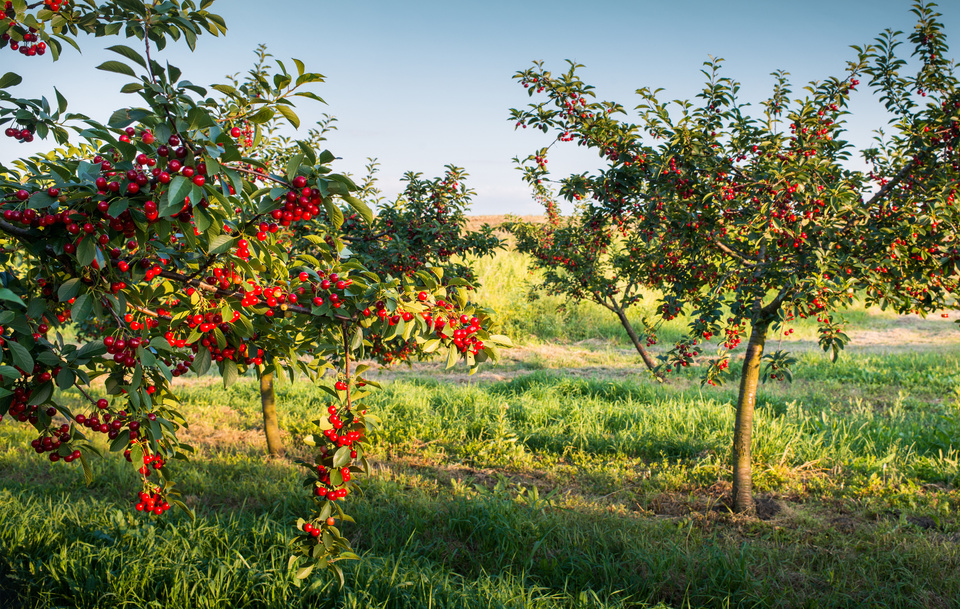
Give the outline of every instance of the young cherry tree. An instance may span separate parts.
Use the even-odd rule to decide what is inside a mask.
[[[182,78],[180,70],[153,57],[171,39],[184,38],[191,47],[202,32],[223,33],[223,20],[207,11],[212,1],[130,2],[31,4],[9,1],[0,31],[0,46],[58,49],[61,40],[76,45],[79,33],[128,36],[141,51],[120,43],[109,48],[121,58],[98,67],[132,78],[121,91],[138,95],[143,105],[119,109],[105,123],[66,113],[66,101],[58,93],[56,111],[46,101],[9,93],[22,80],[12,71],[0,77],[0,119],[11,139],[53,136],[63,145],[77,132],[70,145],[0,167],[0,417],[32,426],[38,434],[31,447],[53,463],[80,462],[89,479],[89,460],[100,452],[90,434],[106,435],[110,451],[123,454],[142,477],[135,509],[158,516],[180,502],[167,464],[190,453],[176,433],[188,422],[179,409],[172,378],[216,365],[227,385],[271,353],[276,367],[314,375],[331,366],[338,377],[316,420],[317,433],[306,440],[318,446],[315,462],[304,463],[315,508],[298,522],[291,563],[303,562],[297,576],[306,577],[315,566],[328,567],[342,578],[337,561],[355,556],[337,526],[349,518],[339,505],[357,484],[353,476],[370,471],[364,455],[375,419],[361,400],[372,385],[356,362],[370,336],[389,333],[390,321],[365,312],[381,302],[391,315],[411,316],[403,335],[450,352],[455,362],[464,351],[451,334],[436,330],[451,317],[468,315],[479,337],[491,343],[488,312],[474,308],[438,307],[449,292],[429,269],[402,279],[383,278],[344,256],[340,241],[343,204],[371,222],[371,210],[356,197],[353,181],[330,170],[333,154],[316,151],[308,142],[290,141],[283,165],[248,154],[263,135],[260,125],[279,115],[296,127],[295,98],[317,98],[308,85],[321,79],[296,59],[294,74],[282,64],[257,98],[229,84],[211,86],[223,99]],[[307,213],[327,219],[314,227],[316,249],[309,255],[292,252],[280,227],[303,221]],[[103,336],[70,344],[59,331],[67,324],[92,317],[101,321]],[[54,389],[77,389],[87,405],[70,409]],[[102,383],[108,398],[92,399],[89,386]],[[289,209],[288,193],[300,194]],[[464,356],[475,364],[479,353]],[[482,356],[496,355],[485,345]]]
[[[898,34],[887,32],[872,46],[857,48],[845,74],[809,84],[802,97],[793,98],[785,72],[777,72],[773,93],[757,116],[738,98],[739,84],[721,75],[719,59],[705,63],[706,85],[695,101],[661,102],[655,89],[640,88],[639,123],[628,122],[621,104],[596,100],[594,89],[579,78],[577,65],[556,76],[539,64],[515,75],[531,95],[545,98],[511,114],[518,127],[532,127],[556,134],[554,145],[569,141],[596,151],[606,166],[597,173],[574,174],[560,181],[559,195],[583,204],[583,224],[618,230],[629,255],[620,258],[615,272],[620,276],[662,292],[659,309],[664,320],[684,313],[690,318],[689,333],[665,355],[659,369],[667,373],[693,363],[711,337],[722,337],[726,342],[707,363],[703,382],[721,383],[729,358],[728,348],[746,331],[750,334],[740,375],[733,446],[733,506],[737,511],[752,512],[751,438],[758,383],[762,378],[789,378],[790,356],[781,351],[765,355],[765,339],[789,320],[810,316],[819,320],[821,345],[836,357],[846,341],[839,312],[858,296],[900,312],[957,309],[957,232],[960,216],[954,201],[958,179],[956,149],[960,99],[941,27],[931,3],[920,1],[913,7],[920,20],[910,37],[919,68],[914,76],[901,76],[906,64],[897,54]],[[892,137],[861,153],[874,167],[867,175],[848,166],[852,145],[844,139],[844,121],[851,96],[864,77],[892,113]],[[542,149],[525,160],[525,178],[543,200],[551,200],[545,163],[549,149]],[[584,255],[575,243],[570,251]]]
[[[355,210],[330,209],[335,222],[342,222],[338,244],[335,235],[323,227],[328,218],[317,209],[299,210],[296,205],[301,193],[289,190],[285,196],[283,216],[274,211],[274,223],[261,229],[281,232],[281,239],[291,256],[312,256],[322,238],[324,247],[336,247],[349,254],[349,258],[381,277],[412,279],[420,271],[438,279],[447,296],[432,303],[445,312],[428,341],[413,330],[411,312],[390,312],[384,301],[378,301],[364,316],[376,315],[387,322],[388,332],[367,334],[357,356],[374,360],[383,365],[426,359],[434,355],[444,334],[452,337],[454,346],[474,365],[487,361],[485,346],[494,349],[511,344],[503,335],[490,335],[490,345],[485,345],[480,330],[480,318],[473,314],[479,305],[470,302],[469,295],[477,286],[472,260],[492,253],[501,244],[487,225],[476,232],[466,232],[466,212],[474,193],[463,184],[468,174],[461,169],[449,165],[443,178],[427,180],[412,172],[405,176],[408,185],[395,202],[387,203],[376,186],[377,163],[372,160],[367,167],[368,173],[356,196],[379,209],[372,223]],[[258,368],[265,433],[269,452],[276,455],[282,450],[274,384],[274,368],[268,356]],[[291,156],[282,136],[263,136],[254,146],[268,164],[286,165]],[[261,95],[270,75],[264,63],[265,51],[261,46],[257,65],[240,87],[250,97]],[[320,277],[319,291],[307,296],[315,306],[321,306],[332,296],[326,292],[338,283],[338,277]],[[311,133],[310,141],[316,148],[324,141],[326,133],[335,128],[332,118],[327,118]],[[264,133],[274,133],[276,128],[272,120],[261,126]],[[429,292],[418,292],[418,298],[431,299]],[[431,322],[433,313],[423,312],[424,319]],[[452,365],[457,359],[448,354],[448,363]]]
[[[542,286],[551,294],[565,296],[576,301],[591,300],[615,314],[647,368],[659,378],[663,377],[656,369],[658,364],[646,348],[656,343],[656,338],[646,326],[643,334],[638,334],[628,316],[628,309],[643,298],[639,290],[645,284],[641,279],[630,274],[632,252],[628,240],[634,236],[623,223],[606,222],[595,216],[580,214],[563,217],[559,212],[552,193],[541,182],[536,184],[535,196],[544,204],[547,220],[546,224],[513,220],[504,224],[505,228],[514,236],[517,250],[530,256],[531,265],[542,273]],[[534,155],[534,163],[545,165],[546,158]]]

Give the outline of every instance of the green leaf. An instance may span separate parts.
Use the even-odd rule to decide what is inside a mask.
[[[199,375],[203,375],[208,371],[212,361],[210,351],[206,349],[199,349],[197,354],[191,366],[192,369]]]
[[[92,357],[102,355],[108,351],[102,340],[94,340],[83,345],[77,352],[77,357],[80,358]]]
[[[93,476],[92,469],[85,455],[83,450],[81,450],[80,459],[86,483],[88,486],[92,484],[94,480]]]
[[[220,92],[236,98],[243,98],[243,95],[234,87],[229,85],[221,84],[214,84],[211,88]]]
[[[194,208],[194,221],[197,229],[201,232],[206,232],[213,223],[213,218],[206,210],[201,207]]]
[[[130,442],[129,436],[125,434],[116,437],[111,443],[109,449],[112,452],[118,452],[124,449]]]
[[[81,284],[81,280],[78,278],[73,278],[61,285],[58,291],[58,298],[60,302],[65,302],[78,295]]]
[[[300,125],[300,120],[296,113],[288,106],[282,104],[278,104],[276,108],[279,113],[290,122],[292,126],[296,129],[298,129]]]
[[[347,202],[352,207],[362,216],[368,225],[372,224],[373,220],[373,214],[371,209],[363,202],[359,199],[351,195],[341,195],[341,198]]]
[[[28,406],[33,405],[40,405],[47,401],[52,396],[54,389],[53,381],[47,381],[35,389],[34,389],[28,402]]]
[[[222,374],[225,387],[228,387],[237,381],[239,376],[238,367],[235,361],[231,360],[225,360]]]
[[[323,199],[323,202],[327,212],[330,221],[337,230],[343,223],[344,217],[342,212],[338,206],[328,197]]]
[[[132,82],[124,85],[120,90],[121,93],[136,93],[144,88],[143,84],[138,82]]]
[[[77,249],[77,258],[79,265],[84,267],[89,266],[95,260],[97,248],[92,237],[88,236],[83,239]]]
[[[265,123],[272,119],[275,113],[271,108],[265,107],[259,110],[255,113],[247,117],[248,121],[255,124],[260,124]]]
[[[109,47],[106,50],[112,51],[121,55],[135,62],[145,68],[147,67],[146,62],[142,56],[138,52],[131,48],[124,45],[116,45]]]
[[[138,356],[142,365],[145,367],[151,367],[155,365],[157,360],[156,356],[153,352],[148,349],[146,349],[141,345],[137,350]]]
[[[131,67],[124,63],[117,61],[109,60],[96,67],[97,69],[131,76],[136,77],[136,73]]]
[[[60,359],[54,352],[50,351],[42,351],[36,358],[37,361],[48,366],[53,367],[59,366],[63,363]]]
[[[57,375],[56,380],[57,386],[62,390],[66,390],[73,386],[76,381],[76,375],[71,369],[64,367]]]
[[[351,460],[350,455],[351,448],[347,446],[341,446],[336,452],[333,458],[333,467],[339,469],[349,464]]]
[[[19,296],[18,296],[8,288],[0,288],[0,300],[4,300],[12,302],[25,306],[25,305]]]
[[[110,203],[108,210],[108,215],[115,217],[120,215],[129,208],[130,200],[126,198],[117,199]]]
[[[75,320],[83,320],[88,319],[93,309],[93,300],[88,292],[78,296],[71,310],[71,318]]]
[[[29,351],[17,342],[13,340],[7,340],[6,344],[11,353],[14,365],[28,374],[32,374],[34,365],[34,361]]]
[[[181,501],[177,499],[172,499],[171,503],[176,506],[187,514],[191,519],[195,521],[196,517],[194,511],[192,510]]]
[[[167,63],[167,72],[169,76],[169,83],[176,83],[180,78],[182,71],[177,67]]]
[[[236,238],[232,235],[222,234],[224,235],[219,235],[210,241],[210,245],[209,254],[219,254],[228,251]]]
[[[58,109],[59,113],[63,114],[66,110],[68,105],[65,97],[55,88],[55,93],[57,98],[58,104]]]
[[[449,369],[456,365],[459,360],[459,353],[455,345],[450,345],[447,360],[446,369]]]
[[[13,72],[6,72],[0,79],[0,89],[8,88],[9,87],[18,85],[22,82],[22,78],[20,75]]]
[[[292,155],[286,166],[286,176],[287,180],[292,181],[296,176],[300,166],[302,164],[304,156],[302,152]]]
[[[173,177],[170,183],[170,187],[167,194],[168,204],[171,208],[175,208],[174,213],[179,212],[182,204],[193,186],[192,180],[180,175]]]

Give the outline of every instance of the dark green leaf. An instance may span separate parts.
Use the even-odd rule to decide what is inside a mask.
[[[239,376],[237,363],[232,360],[225,360],[222,374],[225,387],[228,387],[234,383],[235,383]]]
[[[81,284],[81,280],[78,278],[73,278],[61,285],[58,291],[58,298],[60,302],[65,302],[78,295]]]
[[[135,71],[128,65],[119,61],[109,60],[96,67],[98,68],[96,69],[117,73],[135,77],[136,75]]]
[[[235,239],[235,236],[224,234],[211,239],[210,244],[209,254],[219,254],[228,251]]]
[[[71,310],[71,318],[75,320],[84,320],[89,318],[93,308],[93,300],[88,292],[79,296],[75,301]]]
[[[121,55],[131,60],[145,68],[147,67],[146,61],[144,59],[138,52],[131,48],[124,45],[116,45],[109,47],[106,50],[112,51]]]
[[[9,87],[18,85],[22,82],[22,78],[20,75],[13,72],[6,72],[0,79],[0,89],[8,88]]]
[[[168,204],[173,213],[178,213],[184,201],[190,192],[193,185],[192,181],[184,176],[178,175],[173,178],[170,183],[170,187],[167,194]]]
[[[16,303],[25,306],[25,305],[19,296],[18,296],[8,288],[0,288],[0,300],[4,300]]]
[[[13,340],[7,340],[6,344],[11,353],[14,365],[27,373],[31,375],[34,365],[34,361],[29,351],[17,342]]]
[[[77,260],[80,265],[85,267],[90,265],[95,260],[97,248],[92,237],[88,236],[83,239],[77,249]]]

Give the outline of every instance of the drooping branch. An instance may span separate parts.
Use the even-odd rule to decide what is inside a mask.
[[[227,297],[242,298],[244,294],[241,290],[225,290],[202,281],[173,271],[161,270],[159,276],[212,294],[218,297]],[[312,309],[294,304],[285,304],[286,310],[295,313],[314,316]],[[331,314],[334,319],[344,321],[355,321],[355,317],[336,314]]]

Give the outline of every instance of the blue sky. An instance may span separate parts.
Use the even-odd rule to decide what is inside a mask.
[[[790,71],[795,92],[810,80],[841,74],[852,44],[867,44],[886,27],[908,31],[915,25],[907,0],[722,0],[551,2],[511,1],[466,2],[357,0],[352,2],[219,0],[210,9],[225,17],[229,30],[225,38],[202,37],[193,56],[180,44],[161,56],[184,70],[184,77],[200,85],[224,81],[224,75],[245,71],[252,63],[256,45],[263,42],[277,59],[298,58],[328,79],[314,90],[328,102],[326,106],[304,100],[299,108],[304,130],[324,113],[337,116],[339,129],[329,138],[329,147],[339,158],[337,169],[361,176],[367,157],[379,158],[381,188],[391,197],[400,191],[402,173],[412,170],[436,177],[449,162],[465,168],[470,175],[467,183],[477,191],[472,210],[474,214],[540,213],[510,161],[547,143],[529,130],[516,132],[508,119],[509,109],[528,103],[525,90],[510,77],[539,59],[554,71],[564,70],[566,58],[585,65],[582,78],[597,88],[598,96],[634,107],[639,86],[664,87],[666,99],[693,97],[702,85],[701,65],[711,55],[725,59],[725,74],[742,82],[744,100],[758,102],[769,94],[774,69]],[[128,78],[92,69],[112,54],[98,50],[119,41],[83,39],[83,56],[68,48],[56,64],[47,57],[26,59],[5,49],[0,55],[0,71],[16,70],[27,78],[15,91],[21,96],[51,95],[53,83],[70,99],[72,109],[106,121],[111,110],[138,102],[138,98],[115,93]],[[867,143],[872,130],[885,124],[885,117],[863,91],[854,106],[857,118],[849,124],[853,141]],[[592,169],[593,158],[574,152],[550,158],[556,173]],[[960,35],[960,3],[949,0],[940,5],[949,41]],[[0,147],[0,161],[6,162],[33,149],[4,138]]]

